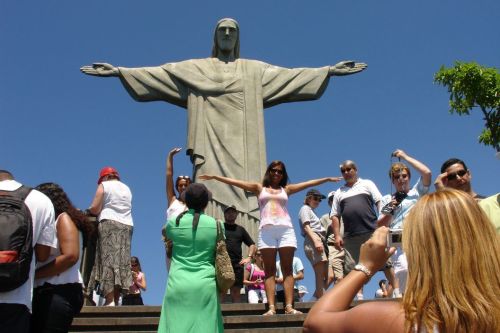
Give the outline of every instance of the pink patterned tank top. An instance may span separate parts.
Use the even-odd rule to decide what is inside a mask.
[[[266,225],[283,226],[293,228],[291,219],[287,209],[288,195],[284,189],[276,190],[268,188],[263,188],[258,198],[261,218],[259,228],[260,229]]]

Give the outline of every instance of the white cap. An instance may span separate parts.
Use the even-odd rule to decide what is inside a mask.
[[[301,284],[298,288],[298,292],[301,293],[307,294],[308,293],[307,288],[306,286],[302,285]]]

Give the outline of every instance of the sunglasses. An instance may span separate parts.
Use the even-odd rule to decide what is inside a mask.
[[[137,267],[139,265],[136,263],[131,263],[132,268],[133,267]]]
[[[322,200],[322,198],[317,196],[313,196],[312,198],[314,201],[321,202]]]
[[[190,177],[188,176],[181,175],[176,178],[178,179],[188,179],[189,181]]]
[[[355,168],[349,167],[345,167],[347,168],[342,168],[340,169],[341,173],[344,173],[349,172]]]
[[[456,172],[452,173],[451,173],[447,175],[447,180],[452,181],[450,180],[454,180],[458,177],[457,176],[463,177],[467,172],[468,171],[463,169]]]
[[[392,176],[393,180],[397,180],[401,178],[406,179],[408,178],[408,174],[400,174],[398,175],[394,175]]]
[[[272,168],[274,169],[270,169],[270,173],[281,175],[283,175],[283,170],[279,169],[278,169]]]

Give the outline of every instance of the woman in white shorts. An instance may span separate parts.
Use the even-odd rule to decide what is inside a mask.
[[[285,314],[300,314],[301,312],[294,309],[292,305],[294,282],[292,271],[293,258],[297,243],[291,219],[287,209],[288,196],[309,187],[318,185],[329,181],[338,182],[341,177],[329,177],[311,180],[296,184],[288,184],[289,179],[284,163],[280,161],[273,161],[267,168],[262,183],[249,182],[215,175],[200,175],[199,180],[216,180],[242,189],[255,194],[258,198],[261,218],[259,227],[258,246],[263,256],[265,273],[265,288],[268,300],[269,310],[263,315],[275,315],[275,293],[276,255],[279,253],[284,280],[285,302]]]

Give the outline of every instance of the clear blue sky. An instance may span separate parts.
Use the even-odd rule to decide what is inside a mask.
[[[0,124],[2,140],[0,168],[12,171],[21,182],[32,185],[51,180],[62,185],[78,207],[87,208],[95,192],[98,173],[102,166],[115,166],[134,193],[134,221],[133,254],[139,256],[148,279],[149,290],[143,295],[147,304],[161,304],[166,274],[160,232],[165,213],[164,174],[166,153],[173,147],[186,145],[186,111],[163,102],[139,103],[132,100],[116,78],[97,78],[81,75],[79,67],[94,62],[106,62],[125,67],[153,66],[168,62],[210,56],[214,26],[219,18],[232,17],[239,21],[241,30],[241,56],[287,67],[318,67],[349,59],[366,62],[369,69],[358,75],[332,79],[322,98],[316,101],[280,105],[265,111],[268,161],[278,159],[285,161],[293,182],[339,174],[338,165],[344,159],[357,161],[361,177],[372,179],[383,193],[391,191],[387,173],[390,153],[398,147],[427,164],[436,176],[443,161],[453,156],[465,159],[473,174],[473,186],[477,193],[490,195],[499,191],[499,161],[494,156],[494,150],[476,143],[483,124],[479,110],[466,117],[449,114],[447,89],[433,83],[433,75],[441,65],[451,66],[455,60],[474,61],[490,67],[500,67],[500,4],[497,0],[404,2],[398,1],[286,1],[218,2],[194,1],[1,1],[0,6]],[[305,192],[291,197],[289,207],[298,232],[298,214]],[[180,154],[176,159],[176,175],[190,172],[189,158]],[[309,262],[305,259],[300,238],[299,252],[306,268],[306,285],[312,290],[313,274]],[[319,187],[324,193],[337,188],[337,183]],[[372,297],[377,276],[367,289],[366,296]],[[317,211],[321,215],[328,210],[325,201]]]

